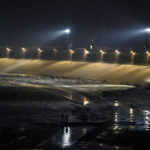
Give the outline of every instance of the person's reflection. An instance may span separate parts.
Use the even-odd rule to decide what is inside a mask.
[[[66,135],[68,132],[68,127],[66,127]]]
[[[62,139],[62,146],[63,148],[67,147],[71,145],[71,131],[70,127],[64,127],[64,129]]]

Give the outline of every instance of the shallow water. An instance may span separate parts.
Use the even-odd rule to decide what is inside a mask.
[[[50,142],[54,145],[57,145],[63,148],[71,147],[77,140],[78,139],[92,129],[92,127],[88,127],[84,126],[86,127],[63,127],[59,129],[55,135],[53,135],[51,139],[49,139],[51,140],[46,142]]]
[[[23,118],[21,123],[34,123],[45,122],[59,119],[62,112],[61,109],[65,107],[71,109],[75,107],[75,106],[79,106],[83,108],[89,107],[95,112],[102,113],[101,118],[108,113],[107,115],[111,115],[110,118],[112,118],[113,124],[111,127],[114,133],[119,133],[121,130],[126,128],[130,130],[142,130],[149,131],[150,121],[150,103],[148,99],[143,99],[142,101],[137,99],[129,99],[113,98],[111,97],[107,99],[99,97],[97,100],[93,99],[90,99],[83,95],[78,92],[92,89],[94,88],[102,91],[109,90],[117,90],[121,88],[123,90],[127,88],[134,88],[129,86],[108,85],[104,85],[99,86],[98,84],[91,86],[91,84],[83,85],[83,83],[79,83],[75,80],[59,79],[53,79],[49,77],[32,76],[18,75],[2,75],[0,76],[3,86],[18,87],[33,87],[41,91],[46,93],[58,95],[66,98],[66,101],[60,101],[49,99],[49,101],[44,100],[40,101],[29,102],[28,100],[23,102],[18,100],[14,103],[10,101],[5,104],[5,101],[1,101],[1,105],[2,109],[0,111],[2,117],[0,119],[2,125],[4,120],[6,124],[14,121],[19,118]],[[50,142],[53,146],[64,148],[72,146],[78,139],[92,129],[92,127],[63,127],[65,128],[60,128],[49,138],[45,140],[42,144],[49,146]],[[87,144],[94,146],[98,145],[97,148],[101,147],[104,143],[96,142],[94,143],[90,142]],[[79,121],[75,115],[74,119],[71,115],[71,121]],[[8,106],[6,110],[4,106]],[[71,81],[72,85],[69,85]],[[11,112],[11,107],[13,108]],[[22,108],[25,107],[25,109]]]

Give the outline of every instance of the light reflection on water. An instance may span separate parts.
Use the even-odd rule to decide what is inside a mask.
[[[69,147],[78,139],[85,134],[94,127],[89,127],[83,126],[85,127],[80,126],[82,127],[65,127],[61,129],[63,130],[60,130],[55,134],[53,138],[53,142],[56,144],[58,140],[59,142],[59,146],[63,148],[65,148]]]
[[[82,129],[83,134],[86,134],[87,133],[87,129],[85,128]]]
[[[114,101],[114,106],[116,107],[120,106],[120,103],[118,101]]]
[[[118,101],[114,101],[113,105],[114,109],[115,110],[113,115],[114,121],[114,126],[113,130],[118,130],[119,126],[118,122],[119,123],[123,118],[123,122],[129,121],[131,123],[136,122],[134,123],[139,124],[143,123],[144,125],[141,127],[146,130],[150,130],[150,110],[145,110],[133,109],[133,107],[129,107],[129,105],[125,103],[121,103],[118,99]],[[136,127],[135,124],[133,127],[131,124],[131,127],[132,129]],[[119,106],[121,107],[118,107]]]
[[[83,96],[83,102],[84,106],[85,106],[90,103],[87,99],[87,97]]]
[[[145,130],[149,130],[150,122],[150,111],[149,110],[145,110],[143,111],[144,119],[144,124]]]
[[[114,131],[118,130],[118,126],[119,128],[118,123],[118,112],[115,112],[114,115],[114,125],[113,129]]]
[[[134,112],[133,108],[130,108],[129,111],[129,118],[130,122],[134,122]]]
[[[118,123],[118,112],[115,112],[114,117],[114,122],[117,123]]]
[[[72,100],[73,100],[73,95],[71,91],[69,94],[69,99]]]
[[[71,131],[70,127],[64,127],[64,129],[62,137],[62,147],[64,148],[70,146],[71,146]]]
[[[87,97],[81,95],[74,92],[69,92],[68,97],[70,100],[81,100],[84,106],[88,105],[89,103],[90,105],[90,102]]]

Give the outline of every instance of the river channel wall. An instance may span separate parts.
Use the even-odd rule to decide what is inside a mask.
[[[66,77],[71,78],[77,78],[93,80],[97,80],[109,83],[114,83],[119,84],[117,83],[126,84],[138,84],[142,85],[149,84],[150,82],[150,66],[126,64],[123,65],[110,63],[89,62],[69,61],[53,61],[49,60],[31,59],[17,59],[1,58],[0,61],[0,72],[1,74],[6,73],[17,73],[24,74],[45,75],[49,75]]]

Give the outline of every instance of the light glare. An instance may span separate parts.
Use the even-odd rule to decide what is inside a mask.
[[[150,28],[147,28],[146,31],[148,33],[150,33]]]
[[[69,34],[70,33],[70,29],[67,29],[66,28],[65,33]]]

